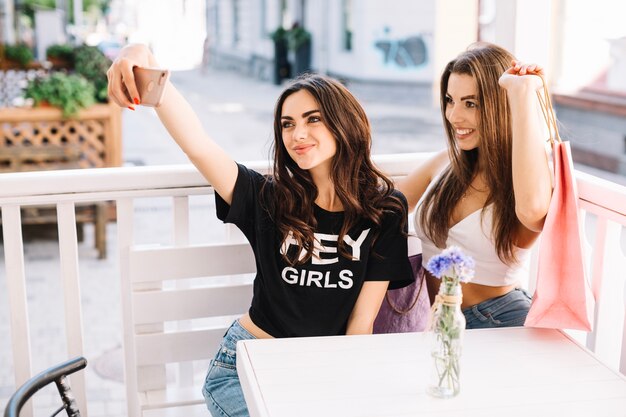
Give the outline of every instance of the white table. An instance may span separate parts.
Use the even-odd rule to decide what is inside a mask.
[[[530,417],[543,416],[570,417],[574,416],[615,417],[626,416],[626,378],[598,361],[592,353],[558,330],[521,328],[466,331],[461,366],[461,393],[453,399],[436,399],[426,394],[430,365],[427,336],[423,333],[240,341],[237,346],[237,367],[251,417],[334,417],[446,416],[463,417],[510,416]]]

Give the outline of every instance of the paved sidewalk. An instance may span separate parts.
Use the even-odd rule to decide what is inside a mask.
[[[238,160],[267,159],[272,139],[274,104],[283,87],[239,75],[235,73],[211,71],[203,76],[197,70],[173,73],[172,81],[196,110],[206,129],[221,146]],[[419,87],[373,85],[361,83],[351,83],[349,87],[362,103],[372,123],[374,153],[389,153],[437,150],[444,146],[439,109],[431,105],[431,94],[429,86]],[[174,143],[160,124],[153,110],[138,106],[136,113],[126,110],[124,114],[124,159],[129,163],[150,165],[178,163],[187,163],[186,158]]]

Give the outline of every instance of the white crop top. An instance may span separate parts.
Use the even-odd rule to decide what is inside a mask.
[[[489,205],[472,213],[455,225],[449,231],[446,247],[457,246],[467,255],[473,257],[475,264],[475,275],[471,282],[488,286],[506,286],[515,284],[519,285],[527,282],[529,271],[529,259],[530,249],[516,248],[517,263],[510,266],[502,262],[498,256],[492,236],[492,205]],[[419,219],[421,208],[421,200],[416,211],[414,224],[417,237],[421,240],[423,265],[427,263],[431,257],[441,252],[445,248],[438,248],[425,235],[419,223]]]

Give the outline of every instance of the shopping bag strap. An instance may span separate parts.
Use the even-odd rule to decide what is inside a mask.
[[[558,127],[546,81],[542,75],[539,75],[543,84],[543,89],[536,92],[540,103],[540,107],[549,132],[549,136],[548,140],[553,147],[555,143],[558,143],[562,142],[558,131]]]

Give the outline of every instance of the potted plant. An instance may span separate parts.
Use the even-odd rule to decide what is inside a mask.
[[[59,69],[69,69],[73,68],[74,54],[74,46],[67,44],[54,44],[49,46],[46,50],[46,59],[52,64],[52,68]]]
[[[0,64],[1,69],[25,69],[31,64],[34,58],[32,50],[27,45],[21,44],[12,45],[6,44],[4,46],[4,58]]]
[[[311,41],[311,35],[308,31],[295,23],[291,30],[289,30],[287,35],[288,41],[289,49],[293,51],[297,51]]]
[[[288,58],[288,40],[287,31],[281,26],[269,35],[274,43],[274,84],[279,85],[281,84],[282,80],[290,77],[290,66]]]
[[[305,29],[296,23],[288,33],[288,45],[290,50],[294,52],[295,56],[294,75],[297,76],[311,70],[311,34]]]
[[[92,80],[75,72],[53,71],[47,76],[41,76],[29,82],[21,94],[28,101],[33,102],[34,106],[16,106],[3,108],[0,131],[5,131],[7,140],[0,142],[0,153],[4,153],[7,147],[22,148],[44,155],[51,150],[50,144],[57,145],[66,150],[77,150],[80,154],[79,162],[81,168],[122,166],[121,110],[119,106],[107,102],[106,89],[106,73],[108,62],[99,51],[86,48],[78,61],[81,65],[77,67]],[[15,156],[27,158],[28,154]],[[100,88],[96,93],[96,83]],[[51,154],[52,160],[56,154]]]
[[[64,117],[70,117],[76,115],[80,109],[86,108],[95,103],[94,94],[94,86],[90,83],[82,76],[73,74],[69,75],[61,72],[55,72],[48,76],[30,81],[25,90],[25,97],[33,99],[35,106],[45,106],[50,105],[61,109]]]
[[[78,47],[74,51],[74,69],[76,73],[82,76],[93,84],[95,88],[95,97],[98,102],[105,103],[108,101],[107,92],[107,78],[106,73],[111,64],[111,60],[106,57],[97,47],[83,45]]]

